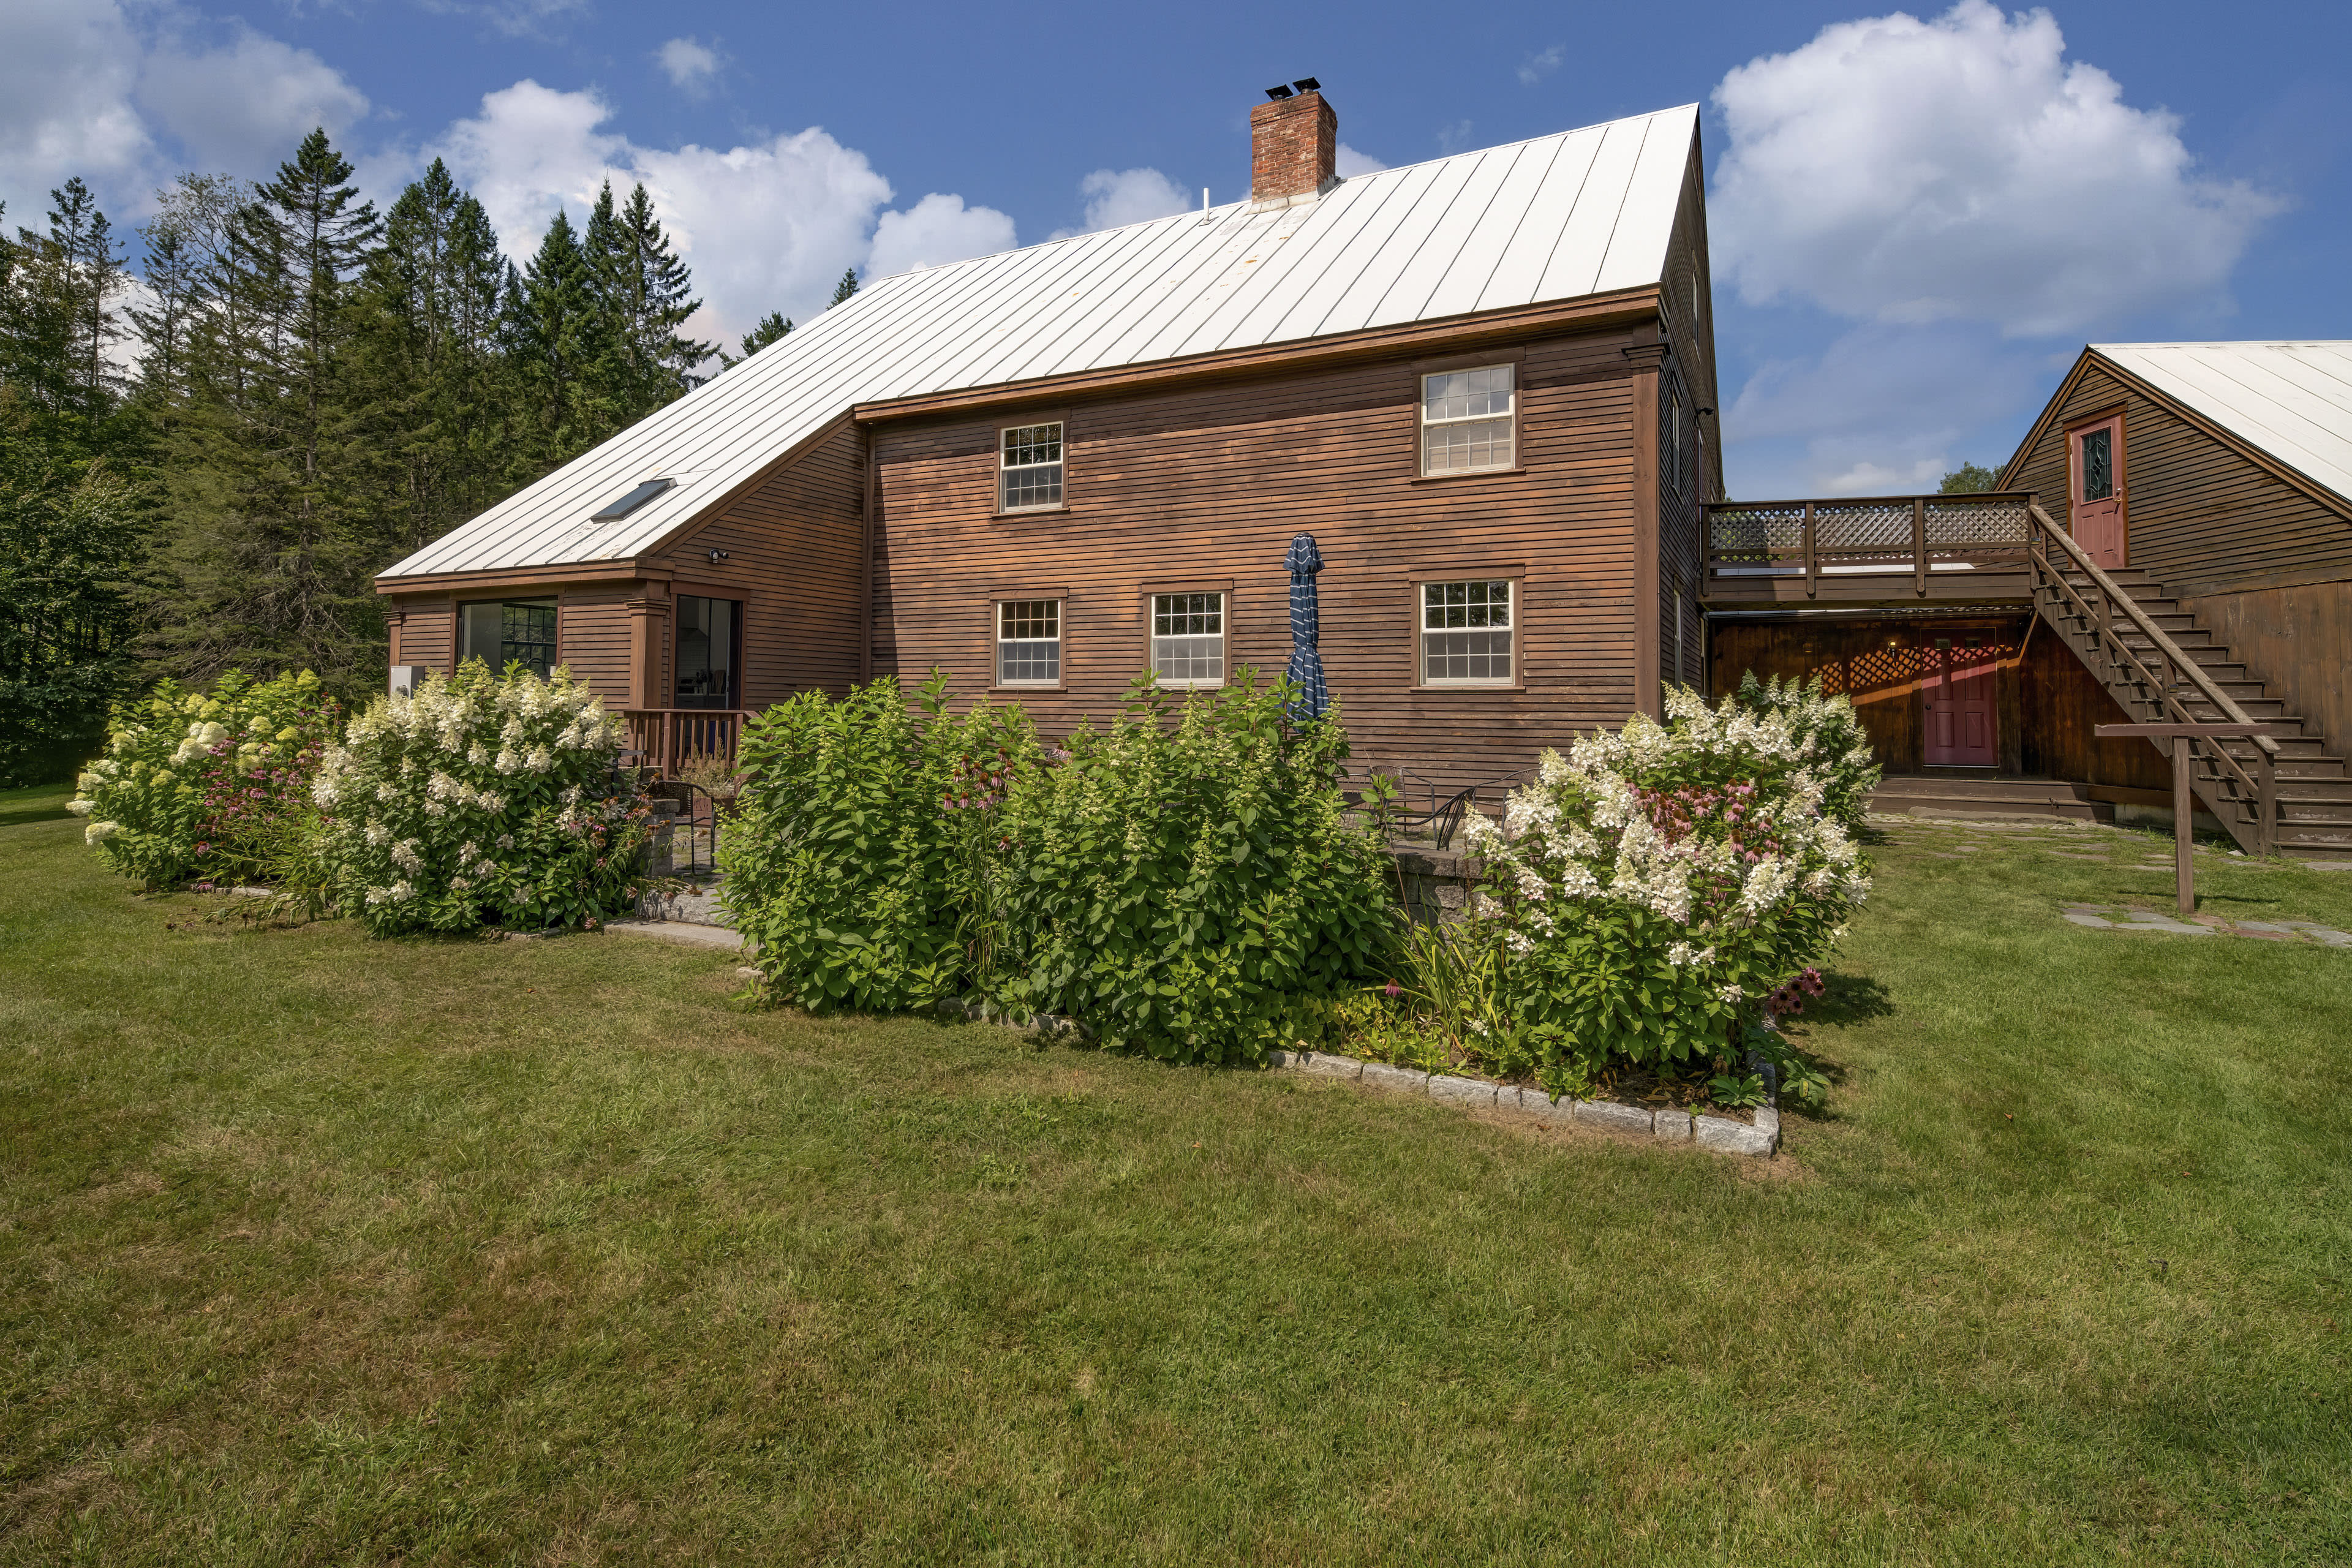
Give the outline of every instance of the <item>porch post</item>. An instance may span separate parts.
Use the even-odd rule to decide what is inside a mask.
[[[643,584],[644,594],[626,602],[629,622],[629,657],[626,706],[635,709],[655,709],[667,706],[662,700],[662,658],[670,607],[664,584]]]

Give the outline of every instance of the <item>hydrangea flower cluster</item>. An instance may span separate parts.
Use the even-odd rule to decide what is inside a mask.
[[[1508,795],[1501,823],[1475,814],[1465,825],[1469,847],[1486,862],[1486,882],[1475,907],[1512,955],[1520,1018],[1556,1029],[1594,1052],[1650,1062],[1722,1054],[1742,1020],[1753,1021],[1777,980],[1822,951],[1871,886],[1860,851],[1846,828],[1823,812],[1823,725],[1802,733],[1784,711],[1751,711],[1734,698],[1713,709],[1689,691],[1670,695],[1668,725],[1638,715],[1617,733],[1601,732],[1542,754],[1535,783]]]
[[[305,671],[257,683],[232,670],[207,695],[163,682],[147,700],[117,705],[105,752],[83,770],[68,810],[89,818],[85,838],[114,870],[156,888],[198,875],[215,882],[259,879],[304,827],[310,779],[337,727],[341,713],[314,674]]]
[[[614,769],[625,726],[561,668],[545,682],[524,669],[501,678],[472,660],[451,677],[434,675],[415,696],[381,699],[352,722],[341,744],[330,749],[313,784],[312,797],[325,817],[321,847],[340,906],[381,934],[413,930],[465,930],[485,925],[594,925],[634,899],[649,805]]]

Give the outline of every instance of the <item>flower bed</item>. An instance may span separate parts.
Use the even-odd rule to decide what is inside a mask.
[[[152,889],[198,877],[218,884],[273,879],[311,830],[310,783],[340,723],[339,708],[308,670],[257,683],[233,670],[208,694],[184,690],[167,679],[146,700],[117,705],[105,752],[83,770],[68,809],[90,819],[84,837],[111,868]]]
[[[561,668],[544,682],[525,669],[496,677],[480,661],[468,661],[451,678],[435,674],[414,697],[379,699],[325,754],[312,793],[323,818],[319,847],[337,904],[380,935],[416,930],[461,931],[487,925],[593,927],[635,902],[650,806],[614,768],[625,726]]]

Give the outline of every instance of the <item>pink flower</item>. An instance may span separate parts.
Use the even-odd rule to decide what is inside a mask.
[[[1393,980],[1390,980],[1383,988],[1384,994],[1391,1000],[1401,997],[1403,994],[1402,986]]]

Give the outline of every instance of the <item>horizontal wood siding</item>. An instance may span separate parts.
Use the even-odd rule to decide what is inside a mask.
[[[2032,489],[2053,517],[2071,526],[2067,426],[2120,405],[2124,415],[2123,464],[2129,563],[2179,591],[2216,592],[2282,576],[2352,578],[2352,521],[2116,375],[2093,358],[2063,395],[2056,416],[2008,471],[2004,487]]]
[[[674,574],[677,592],[738,598],[744,605],[744,690],[748,707],[761,709],[812,688],[843,694],[857,678],[861,623],[860,574],[865,485],[864,433],[845,418],[835,431],[784,468],[774,472],[656,561]],[[662,689],[667,690],[674,640],[663,617],[660,656]],[[713,564],[708,552],[725,551],[728,559]]]
[[[2027,720],[2021,761],[2023,771],[2030,775],[2103,785],[2169,790],[2170,772],[2168,757],[2145,740],[2100,740],[2095,726],[2138,721],[2115,701],[2078,658],[2045,627],[2040,627],[2027,644],[2021,674]]]
[[[453,600],[421,598],[395,602],[401,613],[394,629],[390,662],[396,665],[420,666],[447,673],[453,668],[456,619]]]
[[[583,680],[608,709],[627,706],[630,699],[629,666],[630,637],[628,605],[634,584],[603,585],[562,592],[558,596],[558,658],[576,679]]]
[[[2284,700],[2287,711],[2318,731],[2330,754],[2342,756],[2352,742],[2352,583],[2327,583],[2186,598],[2181,603],[2266,686],[2266,695]]]
[[[1633,525],[1630,332],[1612,331],[1528,342],[1521,372],[1523,472],[1416,483],[1417,381],[1410,358],[1066,404],[1068,511],[994,517],[996,429],[1038,411],[880,423],[875,668],[916,680],[937,663],[967,699],[987,689],[992,676],[992,599],[1009,596],[1065,597],[1065,690],[1013,692],[1050,734],[1111,717],[1147,656],[1147,594],[1152,587],[1228,591],[1228,666],[1280,671],[1291,651],[1285,553],[1293,533],[1312,532],[1327,565],[1319,579],[1322,662],[1353,737],[1357,763],[1465,781],[1528,765],[1539,748],[1625,719],[1633,702]],[[1415,689],[1414,577],[1507,574],[1523,577],[1517,647],[1525,690]]]

